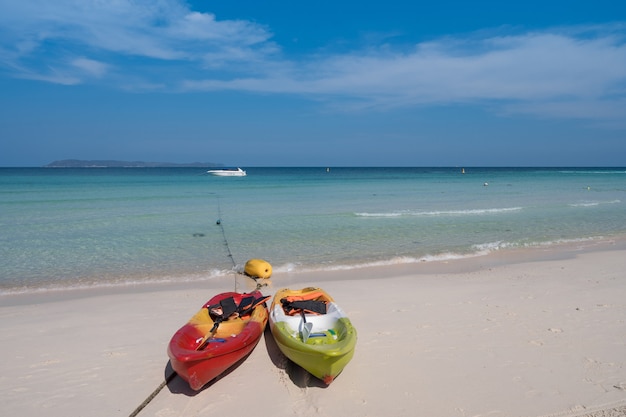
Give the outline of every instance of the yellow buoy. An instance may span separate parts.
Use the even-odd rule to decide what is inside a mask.
[[[260,259],[251,259],[246,262],[244,270],[245,274],[251,277],[256,278],[261,278],[266,279],[271,277],[272,271],[272,267],[267,261]]]

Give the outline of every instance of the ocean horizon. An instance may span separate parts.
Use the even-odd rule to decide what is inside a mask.
[[[241,269],[249,258],[267,259],[277,272],[328,271],[463,258],[516,248],[541,247],[606,238],[626,234],[626,167],[487,167],[465,167],[283,167],[241,167],[249,173],[247,177],[229,178],[211,176],[199,167],[131,168],[0,168],[0,256],[3,265],[0,274],[0,294],[162,282],[183,282],[215,279]]]

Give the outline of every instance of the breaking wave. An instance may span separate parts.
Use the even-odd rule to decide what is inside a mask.
[[[426,217],[449,216],[475,216],[516,212],[523,210],[523,207],[511,207],[507,208],[476,209],[458,210],[445,210],[425,211],[403,210],[399,211],[383,212],[378,213],[362,212],[353,213],[359,217],[417,217],[421,216]]]
[[[568,205],[571,207],[592,207],[609,204],[617,204],[621,203],[621,200],[612,200],[610,201],[585,201],[577,203],[572,203]]]

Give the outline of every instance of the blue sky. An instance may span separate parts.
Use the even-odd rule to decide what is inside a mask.
[[[213,162],[237,166],[626,166],[626,1],[460,1],[414,2],[246,0],[242,1],[118,0],[0,0],[0,166],[39,166],[58,159],[107,159],[182,162]]]

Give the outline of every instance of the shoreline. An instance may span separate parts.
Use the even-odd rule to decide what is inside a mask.
[[[268,283],[277,282],[297,284],[301,282],[312,281],[322,282],[361,279],[376,279],[389,276],[447,274],[457,274],[482,270],[504,265],[529,263],[544,261],[571,259],[583,253],[619,250],[626,251],[626,233],[614,236],[583,239],[542,246],[498,249],[487,253],[448,259],[426,260],[411,262],[386,263],[381,265],[367,265],[333,269],[282,271],[274,265],[274,274]],[[104,295],[167,291],[199,288],[206,289],[218,289],[231,286],[230,290],[251,291],[254,287],[251,278],[234,271],[225,271],[224,275],[185,280],[165,279],[159,282],[138,280],[120,283],[105,283],[98,285],[87,285],[79,287],[67,286],[35,288],[22,291],[0,293],[0,299],[3,305],[11,305],[34,304]]]
[[[247,401],[277,417],[303,415],[355,417],[384,415],[446,417],[486,416],[497,417],[596,417],[619,414],[626,406],[626,300],[626,246],[624,241],[612,239],[597,245],[573,245],[555,250],[497,252],[483,257],[452,261],[436,265],[428,263],[326,273],[275,274],[263,293],[268,295],[285,286],[300,287],[315,285],[326,289],[349,315],[359,335],[354,359],[327,389],[278,354],[269,329],[246,361],[195,394],[176,376],[138,415],[144,417],[215,415],[231,412]],[[101,290],[2,297],[0,351],[7,364],[0,379],[6,414],[38,417],[43,409],[49,417],[73,415],[128,416],[171,373],[165,349],[170,338],[214,293],[233,290],[233,279],[209,282],[125,287]]]

